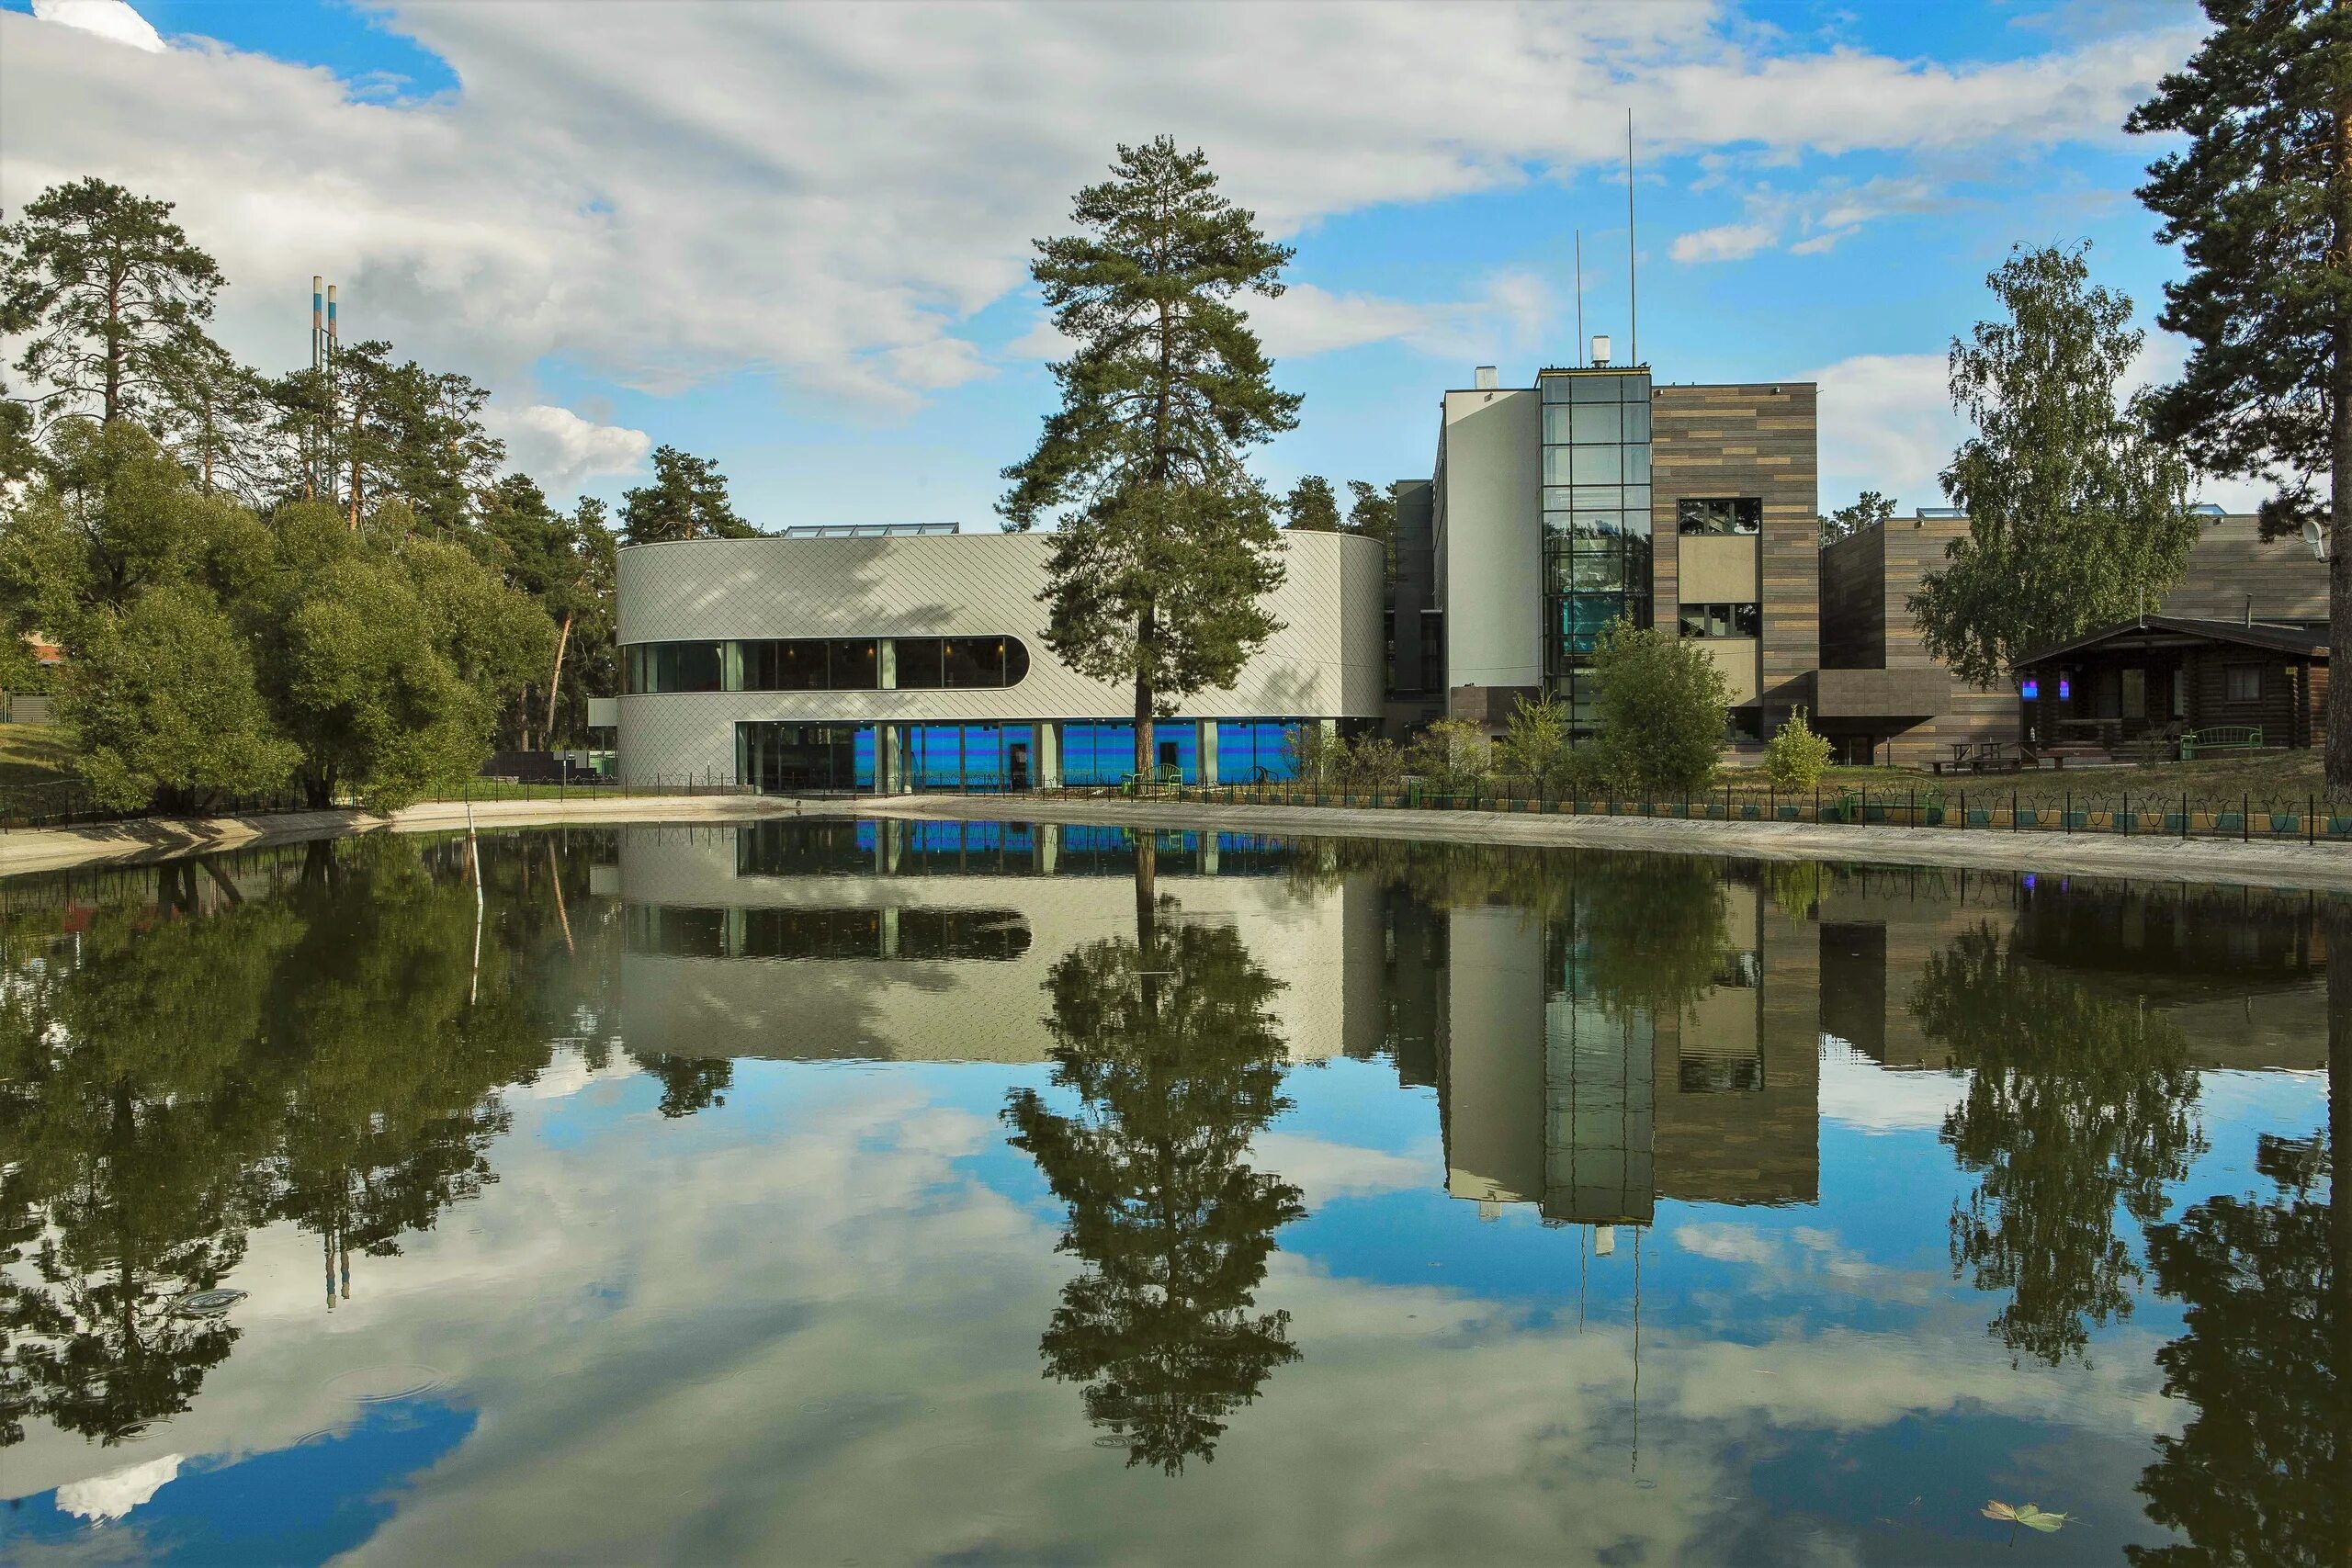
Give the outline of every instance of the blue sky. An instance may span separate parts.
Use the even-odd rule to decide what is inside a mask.
[[[2094,272],[2153,314],[2178,264],[2132,193],[2155,147],[2120,133],[2122,116],[2201,34],[2192,6],[2097,0],[1510,6],[630,6],[249,5],[188,0],[0,0],[0,202],[14,208],[53,181],[95,172],[169,199],[233,281],[219,325],[233,350],[270,367],[300,360],[311,273],[341,281],[346,327],[484,380],[513,454],[557,494],[619,494],[662,441],[716,457],[758,525],[948,519],[989,528],[1001,468],[1023,457],[1051,401],[1051,341],[1023,273],[1029,240],[1062,227],[1072,190],[1102,171],[1115,143],[1166,132],[1206,149],[1229,194],[1296,249],[1288,298],[1258,312],[1283,385],[1306,396],[1300,428],[1262,452],[1259,468],[1278,488],[1301,472],[1384,480],[1429,472],[1437,394],[1492,361],[1510,382],[1575,355],[1574,235],[1584,231],[1586,330],[1627,336],[1623,115],[1636,112],[1640,349],[1663,380],[1820,380],[1825,506],[1870,486],[1925,504],[1957,433],[1943,390],[1946,345],[1989,307],[1982,279],[2013,243],[2091,241]],[[2177,367],[2180,345],[2154,335],[2145,374]]]

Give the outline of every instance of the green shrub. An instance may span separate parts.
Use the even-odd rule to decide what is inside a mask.
[[[1728,717],[1728,688],[1724,674],[1703,645],[1660,628],[1637,628],[1620,619],[1602,633],[1596,647],[1594,670],[1601,755],[1611,774],[1625,785],[1652,790],[1694,791],[1707,786],[1716,768]]]
[[[1503,733],[1493,744],[1492,754],[1495,771],[1505,778],[1523,781],[1541,793],[1558,793],[1566,779],[1571,753],[1567,713],[1564,705],[1555,700],[1532,703],[1521,698]]]
[[[1401,782],[1405,770],[1403,751],[1393,742],[1375,734],[1361,737],[1348,749],[1342,779],[1349,785],[1359,789],[1385,790],[1394,788]]]
[[[1485,773],[1489,746],[1479,726],[1466,719],[1446,718],[1430,724],[1411,741],[1403,753],[1404,767],[1434,788],[1448,793],[1457,793],[1473,787]]]
[[[1832,743],[1811,729],[1801,706],[1776,731],[1766,748],[1765,771],[1769,781],[1777,791],[1805,791],[1815,787],[1832,758]]]

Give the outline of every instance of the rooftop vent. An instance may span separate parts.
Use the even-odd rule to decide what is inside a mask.
[[[1591,364],[1598,368],[1611,365],[1611,344],[1610,336],[1606,334],[1596,334],[1591,339]]]
[[[1494,366],[1480,366],[1476,367],[1474,378],[1474,389],[1491,390],[1498,388],[1498,367]]]
[[[1964,509],[1956,507],[1934,507],[1921,506],[1915,509],[1915,518],[1921,520],[1942,520],[1963,519],[1968,515]]]
[[[860,525],[821,525],[793,526],[782,530],[782,536],[788,538],[843,538],[956,536],[959,531],[959,525],[954,522]]]

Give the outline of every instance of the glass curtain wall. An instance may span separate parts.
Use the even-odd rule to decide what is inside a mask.
[[[760,722],[740,722],[736,727],[738,778],[762,791],[777,793],[870,791],[875,787],[876,731],[874,726]]]
[[[1622,617],[1646,627],[1652,620],[1650,489],[1652,380],[1645,370],[1591,369],[1543,372],[1539,377],[1542,424],[1545,673],[1549,692],[1567,705],[1572,730],[1589,735],[1597,726],[1590,676],[1593,649],[1606,626]]]
[[[910,790],[989,793],[1026,791],[1036,784],[1035,725],[986,723],[897,726],[903,787]]]

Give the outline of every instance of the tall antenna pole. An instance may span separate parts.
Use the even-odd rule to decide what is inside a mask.
[[[1641,363],[1638,348],[1637,303],[1635,287],[1636,254],[1634,237],[1634,115],[1630,106],[1627,114],[1627,149],[1626,152],[1629,265],[1628,280],[1629,310],[1629,363],[1637,366]]]
[[[1581,229],[1576,231],[1575,253],[1576,256],[1576,308],[1577,364],[1581,368],[1586,363],[1587,342],[1585,335],[1582,304],[1581,268]]]
[[[323,277],[314,274],[312,283],[311,352],[314,382],[322,378],[324,348]],[[321,415],[311,422],[306,486],[309,496],[314,499],[321,480],[323,457],[323,440]]]

